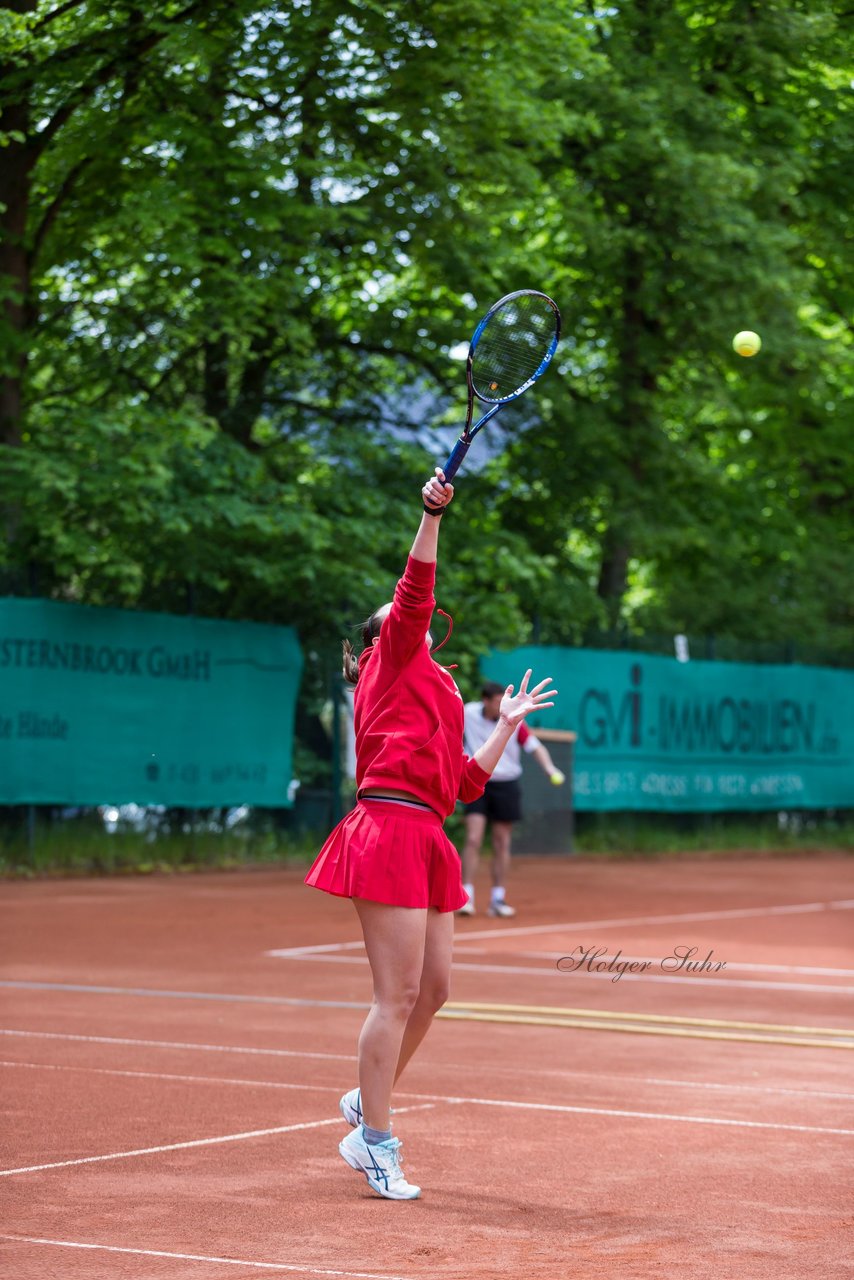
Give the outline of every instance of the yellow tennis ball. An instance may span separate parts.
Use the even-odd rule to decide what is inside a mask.
[[[750,331],[741,331],[734,336],[732,343],[733,349],[740,355],[744,357],[751,357],[758,353],[761,348],[761,339],[757,333]]]

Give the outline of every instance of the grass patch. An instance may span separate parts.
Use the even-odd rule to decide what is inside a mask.
[[[0,846],[0,876],[27,878],[54,875],[101,875],[181,873],[207,869],[230,869],[252,866],[309,864],[319,850],[320,840],[312,831],[293,832],[246,828],[229,831],[212,831],[187,824],[187,829],[162,832],[117,831],[110,833],[94,821],[38,824],[32,833],[17,832]]]
[[[146,831],[122,830],[107,832],[96,813],[63,822],[40,819],[29,832],[23,825],[0,832],[0,877],[30,878],[52,876],[179,874],[202,870],[276,866],[309,866],[329,831],[325,828],[282,829],[269,814],[256,814],[230,831],[199,816]],[[854,815],[847,811],[841,814],[822,813],[681,815],[677,814],[585,813],[576,815],[575,854],[609,859],[744,855],[784,856],[814,852],[854,854]],[[462,849],[465,828],[461,813],[454,813],[446,822],[446,832],[458,850]],[[491,848],[487,837],[484,853]]]
[[[854,819],[848,814],[774,813],[747,816],[743,814],[699,815],[610,813],[578,815],[575,851],[582,854],[621,856],[675,856],[695,854],[787,854],[815,851],[853,853],[854,849]]]

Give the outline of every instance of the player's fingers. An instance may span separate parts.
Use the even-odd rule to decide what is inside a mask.
[[[551,682],[552,677],[547,677],[538,683],[529,693],[533,696],[535,695],[547,685]]]
[[[443,487],[438,479],[432,478],[425,484],[424,489],[429,491],[436,496],[441,497],[443,501],[447,502],[453,493],[453,489],[451,486]]]
[[[520,684],[519,689],[520,694],[528,692],[528,682],[532,673],[532,669],[528,669],[525,674]]]
[[[430,483],[432,493],[439,495],[444,505],[447,505],[452,499],[454,492],[453,485],[442,486],[438,480],[433,480]]]

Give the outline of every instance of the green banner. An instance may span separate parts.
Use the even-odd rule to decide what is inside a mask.
[[[287,806],[291,779],[294,710],[302,660],[293,628],[78,606],[38,599],[0,598],[0,803],[119,804],[129,802],[197,807],[247,804]]]
[[[679,810],[683,811],[846,807],[854,804],[854,671],[799,666],[690,661],[633,653],[548,647],[530,647],[491,655],[481,664],[485,677],[514,685],[530,666],[535,681],[550,675],[559,693],[555,707],[531,719],[532,725],[576,731],[574,802],[578,810]]]

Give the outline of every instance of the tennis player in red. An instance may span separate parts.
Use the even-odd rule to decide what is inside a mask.
[[[439,470],[422,489],[424,513],[393,601],[377,610],[362,627],[364,648],[357,661],[348,641],[344,641],[344,674],[356,687],[354,698],[357,804],[329,836],[306,878],[306,884],[352,900],[360,920],[373,980],[373,1002],[359,1039],[359,1086],[341,1097],[340,1110],[353,1129],[338,1146],[342,1156],[383,1197],[396,1200],[417,1199],[421,1189],[407,1182],[400,1166],[400,1141],[391,1135],[390,1112],[392,1088],[448,997],[455,913],[467,900],[461,881],[460,858],[442,828],[458,799],[468,803],[479,796],[518,724],[532,711],[553,705],[547,679],[528,691],[529,669],[514,696],[512,684],[503,696],[495,729],[471,759],[463,752],[463,702],[453,678],[433,657],[429,627],[435,605],[434,588],[440,520],[454,493]]]

